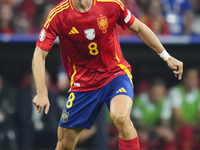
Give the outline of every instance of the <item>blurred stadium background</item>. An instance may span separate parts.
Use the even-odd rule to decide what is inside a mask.
[[[37,38],[49,12],[61,0],[0,0],[0,77],[3,77],[0,81],[0,150],[29,150],[27,145],[23,146],[20,144],[26,142],[31,145],[31,149],[40,150],[54,149],[53,145],[56,141],[56,130],[61,111],[62,102],[57,102],[60,96],[67,94],[57,88],[60,69],[60,63],[61,61],[59,49],[59,40],[56,41],[46,60],[46,68],[50,75],[49,88],[54,94],[57,107],[56,115],[50,117],[55,117],[54,122],[54,128],[51,128],[44,132],[46,122],[40,117],[34,121],[32,112],[24,118],[20,113],[26,113],[26,110],[21,112],[21,109],[29,109],[24,105],[20,105],[20,93],[23,88],[31,84],[31,62]],[[184,68],[196,68],[200,69],[200,0],[122,0],[125,6],[139,19],[152,29],[156,34],[168,52],[176,58],[184,62]],[[166,83],[167,90],[180,83],[174,76],[171,70],[167,67],[166,63],[149,48],[137,37],[128,31],[124,31],[117,26],[121,46],[125,59],[132,65],[133,80],[135,88],[135,95],[137,96],[142,92],[148,90],[148,83],[156,77],[161,77]],[[116,131],[109,122],[105,113],[108,113],[103,110],[102,116],[104,123],[97,121],[96,126],[91,133],[85,133],[86,135],[78,145],[79,149],[116,149],[117,140],[112,137]],[[37,135],[30,136],[32,128],[37,131]],[[42,122],[44,127],[35,127]],[[55,130],[50,135],[46,134],[51,130]],[[103,148],[99,143],[107,144]],[[27,118],[31,121],[20,121]],[[98,133],[103,131],[106,132],[102,135]],[[31,107],[31,100],[27,102]],[[6,90],[2,92],[3,87],[6,87]],[[26,126],[31,126],[31,128],[26,129]],[[101,129],[102,125],[105,128]]]

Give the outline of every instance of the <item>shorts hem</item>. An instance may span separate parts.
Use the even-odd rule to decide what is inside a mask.
[[[60,127],[67,128],[81,128],[86,129],[90,129],[92,128],[87,125],[81,125],[83,126],[79,125],[70,126],[60,125],[61,124],[57,125]]]
[[[113,97],[112,96],[110,100],[111,100],[115,97],[119,95],[125,95],[131,98],[133,102],[134,98],[134,95],[132,98],[130,95],[122,93],[119,94],[115,95]]]

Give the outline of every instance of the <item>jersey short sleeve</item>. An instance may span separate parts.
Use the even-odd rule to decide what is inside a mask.
[[[49,14],[42,30],[41,31],[37,41],[36,45],[42,49],[42,50],[49,51],[53,45],[55,38],[56,40],[58,29],[58,23],[56,23],[57,21],[57,15],[53,16],[52,17],[52,13],[54,9],[52,9],[52,10]]]
[[[124,29],[125,29],[134,23],[135,19],[135,16],[125,7],[119,7],[119,11],[120,13],[117,20],[117,24],[119,25]]]

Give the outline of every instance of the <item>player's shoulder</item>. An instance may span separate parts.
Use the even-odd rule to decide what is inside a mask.
[[[51,15],[55,14],[53,15],[59,14],[59,13],[69,9],[71,5],[70,1],[68,0],[64,0],[62,1],[53,8],[50,12]]]
[[[96,3],[104,4],[108,7],[113,7],[117,8],[118,7],[124,10],[124,4],[119,0],[95,0],[98,2]]]
[[[71,4],[69,0],[64,0],[62,1],[58,4],[50,11],[49,16],[54,17],[58,15],[58,14],[62,14],[62,12],[66,12],[64,11],[69,10]]]
[[[48,27],[52,21],[53,20],[58,20],[54,18],[59,18],[60,15],[62,18],[63,14],[62,16],[63,13],[61,12],[65,12],[65,15],[66,13],[65,11],[70,7],[70,4],[68,0],[64,0],[62,1],[58,4],[50,11],[46,21],[44,27],[48,28]]]

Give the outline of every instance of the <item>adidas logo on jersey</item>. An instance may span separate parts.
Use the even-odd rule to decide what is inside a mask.
[[[123,87],[119,89],[116,93],[124,93],[122,92],[127,93],[127,91],[126,91]]]
[[[70,34],[78,34],[79,33],[77,29],[74,27],[73,26],[69,33]]]

